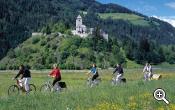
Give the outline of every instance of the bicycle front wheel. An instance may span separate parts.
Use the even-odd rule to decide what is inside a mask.
[[[47,84],[45,84],[41,86],[40,91],[41,92],[51,92],[51,87]]]
[[[8,90],[8,95],[11,96],[19,95],[19,89],[17,85],[11,85]]]

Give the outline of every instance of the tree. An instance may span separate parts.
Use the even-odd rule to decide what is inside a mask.
[[[51,29],[49,25],[46,25],[46,27],[43,27],[42,32],[42,33],[47,35],[50,34],[51,34]]]
[[[149,39],[147,39],[144,37],[140,39],[139,44],[139,50],[142,52],[149,52],[150,50],[150,44],[148,40]]]
[[[65,33],[67,32],[68,28],[66,28],[65,24],[63,22],[59,22],[57,23],[52,26],[53,28],[52,27],[52,32],[56,32]]]
[[[8,53],[6,54],[11,58],[15,58],[16,57],[14,49],[10,49]]]

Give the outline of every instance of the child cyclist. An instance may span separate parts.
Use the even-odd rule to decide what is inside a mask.
[[[93,64],[91,70],[90,68],[90,72],[87,74],[91,74],[92,76],[92,81],[93,81],[99,77],[99,76],[96,64]]]

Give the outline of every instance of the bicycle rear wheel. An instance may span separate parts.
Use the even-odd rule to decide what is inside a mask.
[[[41,92],[51,92],[51,87],[47,84],[45,84],[41,86],[40,91]]]
[[[19,95],[19,87],[16,85],[11,85],[8,89],[8,95],[11,96]]]
[[[30,84],[30,93],[35,93],[36,91],[36,86],[34,84]]]

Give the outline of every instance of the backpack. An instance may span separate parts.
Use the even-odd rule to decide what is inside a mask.
[[[59,82],[59,86],[62,88],[67,88],[66,83],[64,82]]]

